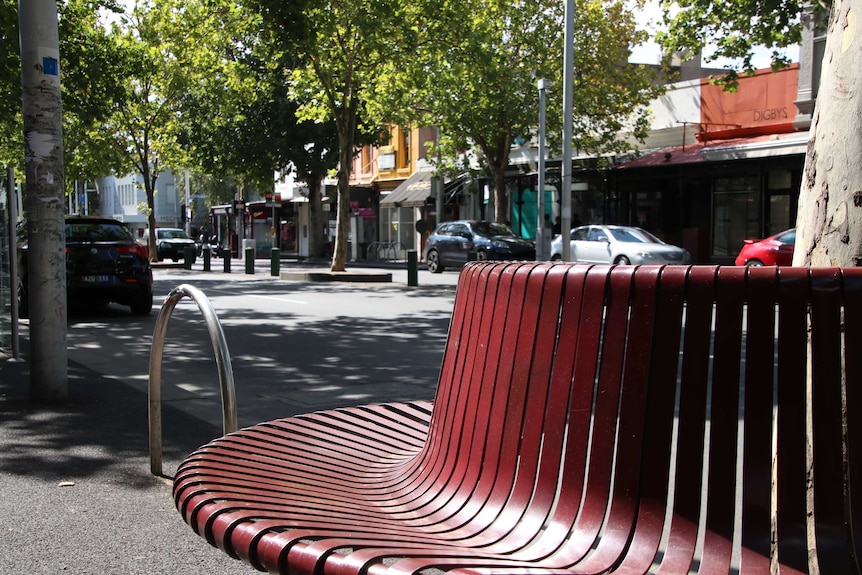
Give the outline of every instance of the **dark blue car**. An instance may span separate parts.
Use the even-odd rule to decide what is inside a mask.
[[[475,253],[476,260],[535,260],[535,246],[533,242],[515,235],[513,231],[505,225],[487,221],[476,221],[460,220],[441,223],[426,241],[424,255],[428,270],[434,273],[440,273],[448,266],[461,266],[468,261],[470,252]]]

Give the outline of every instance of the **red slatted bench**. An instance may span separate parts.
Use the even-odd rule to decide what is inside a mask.
[[[187,457],[173,481],[176,504],[185,521],[209,543],[265,572],[298,574],[369,575],[452,572],[478,574],[620,573],[625,574],[798,573],[859,574],[862,543],[862,278],[861,269],[742,268],[706,266],[632,267],[479,262],[466,265],[461,273],[435,401],[344,408],[262,423],[215,440]],[[814,387],[805,389],[809,371]]]

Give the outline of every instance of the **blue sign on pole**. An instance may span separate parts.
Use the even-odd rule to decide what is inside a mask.
[[[48,57],[43,57],[42,61],[43,69],[43,73],[47,75],[57,76],[59,72],[58,60],[54,58]]]

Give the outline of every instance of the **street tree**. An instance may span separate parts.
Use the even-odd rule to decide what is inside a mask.
[[[302,2],[284,2],[280,0],[245,0],[245,4],[261,15],[262,21],[281,38],[283,50],[295,52],[300,58],[300,64],[290,72],[290,97],[300,103],[297,113],[298,119],[321,122],[334,121],[338,137],[338,199],[335,246],[331,264],[331,271],[344,271],[347,259],[347,240],[350,226],[349,211],[349,183],[351,164],[357,142],[355,138],[362,117],[367,117],[367,104],[381,88],[381,72],[386,62],[406,60],[413,51],[418,35],[413,3],[402,0],[385,0],[369,3],[358,0],[337,1],[325,0],[306,0]]]
[[[188,166],[190,153],[183,107],[187,95],[202,78],[211,77],[228,84],[234,79],[217,65],[223,62],[214,47],[222,42],[223,22],[230,19],[229,11],[236,9],[231,3],[170,0],[139,0],[134,7],[114,28],[127,61],[126,94],[103,129],[127,158],[129,168],[125,172],[141,173],[147,203],[142,208],[148,217],[150,258],[155,259],[155,196],[158,177],[166,168],[181,169]]]
[[[0,165],[20,165],[19,158],[23,158],[22,122],[21,117],[21,76],[17,0],[1,0],[0,5],[0,89],[0,138]]]
[[[434,125],[440,128],[439,147],[444,157],[452,158],[474,147],[495,185],[494,220],[501,222],[509,219],[509,200],[504,180],[513,144],[518,140],[529,141],[538,124],[538,78],[551,79],[548,109],[562,109],[563,3],[550,3],[539,0],[520,0],[503,4],[487,0],[469,0],[450,3],[427,3],[423,9],[423,28],[429,40],[412,59],[391,64],[387,71],[392,80],[383,85],[390,88],[377,101],[381,112],[397,110],[394,122]],[[644,40],[644,33],[638,31],[631,11],[621,2],[578,0],[576,8],[574,138],[576,148],[598,157],[611,152],[631,150],[630,136],[642,140],[648,128],[648,102],[660,90],[648,68],[627,64],[631,47]],[[549,114],[549,140],[559,148],[562,119],[559,114]]]
[[[301,104],[290,96],[291,72],[302,64],[294,50],[285,51],[282,33],[260,25],[260,17],[251,11],[241,11],[221,20],[230,30],[221,36],[227,40],[219,49],[222,60],[218,73],[208,72],[191,86],[182,105],[186,138],[194,162],[213,177],[243,179],[262,189],[272,188],[273,172],[293,175],[308,185],[309,215],[309,254],[315,258],[323,257],[321,182],[338,168],[339,142],[335,121],[302,120],[296,115]],[[357,145],[372,140],[381,130],[361,131],[364,124],[360,119],[354,140]],[[233,77],[232,82],[225,82],[224,77]]]
[[[114,0],[67,0],[58,3],[61,81],[61,94],[63,113],[64,159],[67,183],[82,178],[90,179],[105,175],[105,170],[117,162],[112,156],[115,147],[106,144],[104,133],[98,129],[111,113],[116,102],[122,98],[124,73],[122,69],[124,61],[112,34],[99,20],[99,9],[116,8]],[[17,2],[13,0],[0,0],[0,107],[0,165],[20,166],[24,153],[22,133],[21,100],[21,67],[18,44],[19,40]]]
[[[715,47],[715,57],[729,57],[738,59],[730,70],[731,78],[753,71],[752,56],[754,47],[763,46],[773,51],[773,68],[787,64],[781,48],[799,43],[803,26],[825,22],[826,40],[799,199],[797,218],[797,238],[793,264],[805,266],[854,266],[862,262],[862,168],[858,159],[862,153],[862,39],[857,21],[862,13],[862,0],[834,0],[821,3],[809,3],[795,0],[761,3],[751,0],[731,0],[719,3],[697,0],[665,1],[669,30],[660,38],[669,49]]]
[[[123,159],[118,149],[103,130],[103,124],[111,115],[116,106],[125,96],[125,59],[116,37],[100,19],[99,9],[120,9],[111,2],[85,0],[68,0],[61,7],[59,26],[62,61],[66,63],[62,79],[64,158],[67,180],[67,193],[71,193],[74,180],[92,180],[109,174],[113,166],[122,165]]]

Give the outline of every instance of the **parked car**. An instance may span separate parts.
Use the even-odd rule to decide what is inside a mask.
[[[691,262],[691,255],[686,249],[668,244],[641,228],[613,225],[586,225],[572,229],[570,233],[571,260],[581,262],[621,264],[686,264]],[[551,260],[562,260],[562,236],[558,235],[551,243]]]
[[[144,315],[151,313],[153,305],[153,278],[146,248],[136,242],[133,234],[122,222],[107,218],[79,216],[66,216],[65,221],[65,239],[67,299],[69,304],[106,305],[111,302],[129,306],[133,314]],[[18,292],[21,317],[29,317],[29,284],[28,261],[29,247],[26,223],[19,227],[19,273]]]
[[[795,248],[796,230],[792,228],[761,240],[751,239],[746,239],[735,261],[736,266],[774,266],[791,265]]]
[[[428,270],[434,273],[443,272],[447,266],[460,266],[468,261],[470,252],[475,252],[477,260],[535,260],[535,246],[532,241],[519,237],[506,225],[485,221],[476,221],[460,220],[441,223],[425,242],[424,256]]]
[[[185,247],[193,247],[197,252],[197,244],[183,229],[177,228],[164,228],[160,227],[155,229],[156,237],[157,260],[162,261],[166,259],[170,259],[176,262],[184,258]],[[142,239],[144,245],[147,245],[149,236],[149,230],[146,230]]]

